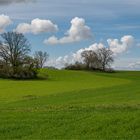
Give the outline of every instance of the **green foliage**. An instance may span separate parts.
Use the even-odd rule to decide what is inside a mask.
[[[136,140],[140,139],[140,95],[140,90],[139,86],[140,80],[140,72],[125,72],[107,73],[78,71],[54,70],[41,69],[39,76],[46,78],[46,73],[49,75],[48,80],[32,80],[26,81],[0,80],[0,140],[11,139],[24,139],[22,140],[31,139],[86,139],[109,140]]]

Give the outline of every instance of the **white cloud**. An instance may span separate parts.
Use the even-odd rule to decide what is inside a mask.
[[[67,63],[69,64],[73,63],[77,61],[82,62],[81,53],[86,50],[93,50],[95,51],[99,49],[99,48],[103,48],[105,47],[107,48],[104,44],[100,43],[95,43],[93,44],[88,47],[80,49],[76,52],[74,53],[59,57],[58,58],[53,60],[53,61],[47,63],[51,66],[54,66],[58,68],[62,68]],[[120,54],[127,52],[129,48],[133,45],[134,41],[134,37],[133,37],[129,35],[125,35],[127,36],[123,36],[120,41],[117,39],[109,39],[107,40],[108,44],[108,47],[114,52],[115,56],[119,56],[117,55]]]
[[[26,23],[22,23],[18,25],[15,31],[21,33],[25,33],[23,34],[31,32],[31,25],[30,25]]]
[[[81,54],[83,51],[87,51],[91,50],[95,51],[101,48],[104,48],[105,46],[105,45],[101,43],[97,44],[99,43],[95,43],[91,45],[90,46],[79,50],[75,53],[72,54],[73,60],[73,62],[78,61],[82,61]],[[71,60],[72,60],[72,59],[71,58]]]
[[[104,46],[105,45],[101,43],[97,44],[99,43],[95,43],[90,46],[85,48],[83,48],[78,50],[77,52],[66,55],[62,57],[62,56],[59,57],[55,59],[51,60],[48,62],[47,61],[47,65],[52,66],[54,66],[58,68],[61,68],[65,66],[65,64],[72,64],[76,62],[76,61],[81,62],[82,62],[81,54],[83,51],[90,50],[94,50],[95,51],[99,49],[100,48],[106,47]]]
[[[140,70],[140,61],[136,61],[138,62],[131,63],[128,65],[128,69],[129,68],[137,70]]]
[[[54,32],[58,31],[58,26],[51,21],[49,20],[42,20],[38,18],[37,18],[33,20],[32,19],[31,24],[25,23],[23,23],[19,24],[15,30],[16,32],[23,33],[34,33],[32,34],[47,33]]]
[[[70,29],[66,32],[66,36],[63,37],[59,39],[57,37],[53,36],[45,40],[44,42],[46,45],[51,44],[49,45],[63,44],[76,42],[80,42],[79,41],[88,39],[92,37],[91,31],[90,27],[87,26],[84,19],[82,18],[81,18],[76,17],[71,20],[71,25]]]
[[[12,23],[12,22],[9,16],[4,15],[0,15],[0,32],[4,32],[6,27]]]
[[[120,54],[127,51],[128,49],[134,45],[134,37],[130,35],[125,35],[127,36],[124,36],[120,39],[122,40],[114,39],[108,39],[107,41],[110,48],[114,53],[116,55]]]
[[[120,70],[140,70],[140,64],[139,66],[135,66],[133,65],[137,65],[138,62],[140,62],[140,58],[131,57],[127,58],[123,57],[117,57],[116,59],[115,57],[114,65],[113,63],[112,68]]]

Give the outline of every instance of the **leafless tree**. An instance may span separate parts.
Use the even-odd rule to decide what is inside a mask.
[[[95,51],[91,50],[86,51],[82,52],[81,57],[82,55],[83,60],[87,67],[87,69],[94,69],[98,68],[99,63],[98,60],[98,56]]]
[[[101,68],[104,72],[108,67],[109,69],[110,65],[114,62],[113,56],[113,52],[108,48],[100,48],[102,49],[98,49],[97,53],[99,62],[100,62]]]
[[[81,55],[85,64],[86,64],[88,70],[89,69],[99,69],[105,71],[106,71],[107,68],[110,68],[111,62],[112,64],[114,60],[113,57],[113,53],[110,49],[106,48],[99,48],[101,49],[97,49],[96,51],[93,50],[83,51]]]
[[[36,53],[35,51],[34,57],[37,62],[38,66],[38,68],[43,68],[43,67],[49,56],[47,52],[37,51]]]
[[[0,59],[6,62],[6,64],[10,65],[12,67],[13,71],[14,72],[15,72],[17,67],[21,65],[22,65],[22,61],[30,51],[30,45],[28,41],[23,34],[18,33],[14,32],[6,32],[8,33],[4,33],[1,35],[2,39],[2,40],[0,44]]]

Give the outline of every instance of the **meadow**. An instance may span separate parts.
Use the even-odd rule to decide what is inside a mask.
[[[113,73],[90,72],[86,71],[77,71],[55,70],[44,70],[46,69],[40,71],[40,77],[48,77],[47,79],[39,80],[12,80],[0,79],[0,140],[13,139],[31,140],[38,139],[80,139],[88,140],[86,139],[99,140],[136,140],[140,139],[140,72],[136,71],[120,71]]]

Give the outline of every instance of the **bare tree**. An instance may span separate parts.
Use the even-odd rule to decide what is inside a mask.
[[[43,67],[49,56],[47,52],[37,51],[36,53],[35,51],[34,57],[37,62],[38,66],[38,68],[43,68]]]
[[[91,50],[87,50],[89,51],[83,51],[81,55],[85,64],[86,64],[88,70],[89,69],[97,69],[99,64],[98,60],[98,56],[95,51]]]
[[[18,33],[14,32],[10,32],[6,33],[3,33],[1,36],[3,40],[1,41],[0,46],[0,59],[6,62],[6,64],[10,65],[13,69],[13,73],[17,72],[16,71],[16,68],[21,65],[22,65],[22,61],[30,51],[30,45],[28,41],[23,34]]]
[[[106,48],[101,48],[99,49],[95,50],[97,51],[92,50],[84,51],[81,53],[81,55],[85,64],[86,64],[87,69],[99,69],[104,71],[108,68],[110,67],[111,63],[113,63],[114,59],[113,58],[113,53],[110,49]]]
[[[101,68],[104,72],[109,66],[110,68],[110,66],[114,61],[113,57],[113,53],[110,49],[106,48],[100,48],[102,49],[98,49],[97,53],[99,62],[100,62]]]

